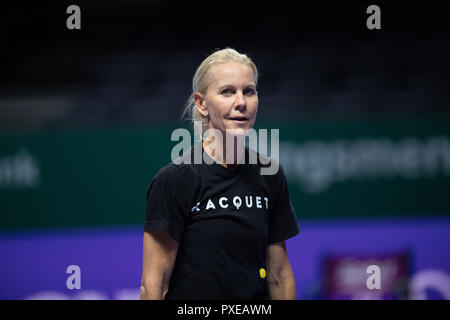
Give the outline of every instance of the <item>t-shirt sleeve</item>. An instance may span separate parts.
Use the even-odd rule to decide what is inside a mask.
[[[275,176],[274,191],[275,197],[273,201],[273,204],[269,213],[268,238],[268,244],[272,244],[278,242],[291,238],[299,233],[298,223],[295,211],[290,200],[286,178],[280,165],[279,170]]]
[[[160,230],[168,231],[171,237],[177,241],[181,241],[185,223],[187,207],[186,208],[188,194],[184,184],[187,179],[183,174],[183,170],[176,165],[172,164],[163,168],[159,171],[151,182],[146,195],[146,213],[144,231]]]

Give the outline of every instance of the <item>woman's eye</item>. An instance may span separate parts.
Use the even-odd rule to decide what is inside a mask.
[[[245,90],[244,89],[244,94],[252,95],[255,94],[256,90],[250,88]]]
[[[231,94],[231,90],[229,89],[226,89],[222,90],[221,94]]]

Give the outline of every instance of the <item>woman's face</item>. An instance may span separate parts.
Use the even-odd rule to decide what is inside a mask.
[[[256,117],[258,106],[258,98],[253,70],[248,66],[244,64],[236,62],[229,62],[214,65],[210,71],[211,81],[206,92],[198,102],[197,106],[202,114],[209,116],[209,128],[219,129],[224,135],[227,130],[235,134],[244,134],[253,127]]]

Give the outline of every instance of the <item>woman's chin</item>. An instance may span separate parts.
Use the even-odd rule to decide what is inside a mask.
[[[226,129],[227,134],[233,136],[245,136],[251,128],[245,127],[241,127],[243,128],[230,128]]]

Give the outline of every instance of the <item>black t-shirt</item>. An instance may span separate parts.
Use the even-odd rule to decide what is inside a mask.
[[[168,164],[159,171],[150,184],[147,195],[146,217],[144,231],[165,230],[180,243],[167,294],[165,299],[208,299],[212,300],[235,299],[269,299],[266,274],[266,250],[268,245],[290,238],[299,233],[297,221],[289,196],[286,180],[281,165],[276,175],[260,175],[261,164],[240,164],[232,168],[226,168],[218,163],[208,164],[194,164],[193,147],[183,156],[181,164]],[[246,148],[246,160],[253,150]],[[190,159],[190,164],[186,163],[186,159]]]

